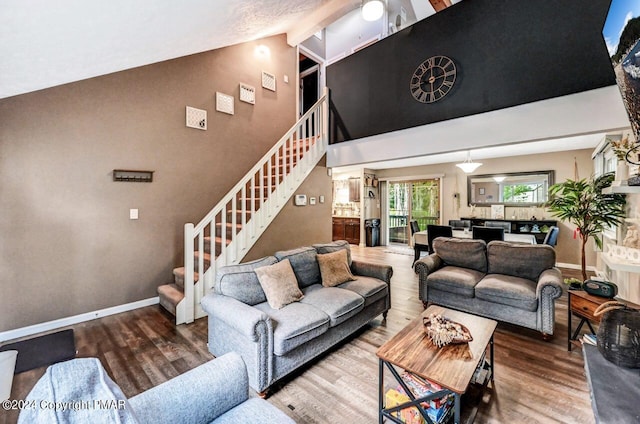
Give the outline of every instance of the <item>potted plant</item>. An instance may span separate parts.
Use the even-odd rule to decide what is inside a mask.
[[[626,181],[629,177],[629,167],[626,158],[628,151],[634,147],[634,143],[629,139],[629,136],[626,136],[619,140],[609,140],[613,151],[617,159],[617,165],[615,177],[615,181]]]
[[[604,194],[603,189],[611,186],[614,179],[614,173],[607,173],[589,180],[583,179],[578,181],[570,180],[552,185],[549,189],[549,200],[546,205],[553,215],[576,226],[581,242],[581,268],[583,280],[587,280],[585,248],[589,238],[593,237],[598,248],[602,248],[602,240],[600,234],[607,228],[618,225],[622,222],[625,216],[625,208],[626,200],[624,194]]]
[[[571,277],[573,278],[565,278],[563,282],[567,285],[570,290],[573,290],[580,289],[582,285],[583,280],[581,280],[577,278]]]

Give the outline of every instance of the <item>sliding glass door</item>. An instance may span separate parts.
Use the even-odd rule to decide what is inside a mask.
[[[411,245],[410,221],[417,220],[420,230],[425,230],[427,224],[440,224],[440,180],[436,178],[411,181],[388,181],[387,203],[388,216],[387,223],[388,239],[390,243]]]

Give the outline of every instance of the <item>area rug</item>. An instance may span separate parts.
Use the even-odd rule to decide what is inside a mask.
[[[17,350],[18,352],[16,363],[15,374],[67,360],[75,358],[76,352],[73,329],[69,329],[53,333],[30,339],[4,345],[0,347],[0,351],[13,350]]]
[[[414,256],[414,252],[413,249],[406,247],[391,247],[384,250],[384,253],[388,253],[399,254],[409,256]]]

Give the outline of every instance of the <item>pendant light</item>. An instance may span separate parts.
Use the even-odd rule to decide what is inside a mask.
[[[369,21],[375,21],[381,18],[384,12],[384,3],[380,0],[364,0],[361,11],[364,20]]]
[[[475,171],[478,167],[482,165],[482,163],[476,162],[472,162],[470,154],[470,150],[467,153],[467,158],[464,162],[456,164],[456,166],[463,170],[464,173],[471,173]]]

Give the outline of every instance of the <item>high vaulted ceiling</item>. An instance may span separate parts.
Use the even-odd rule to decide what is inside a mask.
[[[0,99],[54,86],[218,48],[282,33],[294,33],[298,38],[307,37],[317,30],[306,33],[319,25],[324,25],[359,6],[360,0],[188,0],[182,1],[158,0],[58,0],[54,2],[43,0],[3,0],[0,5]]]

